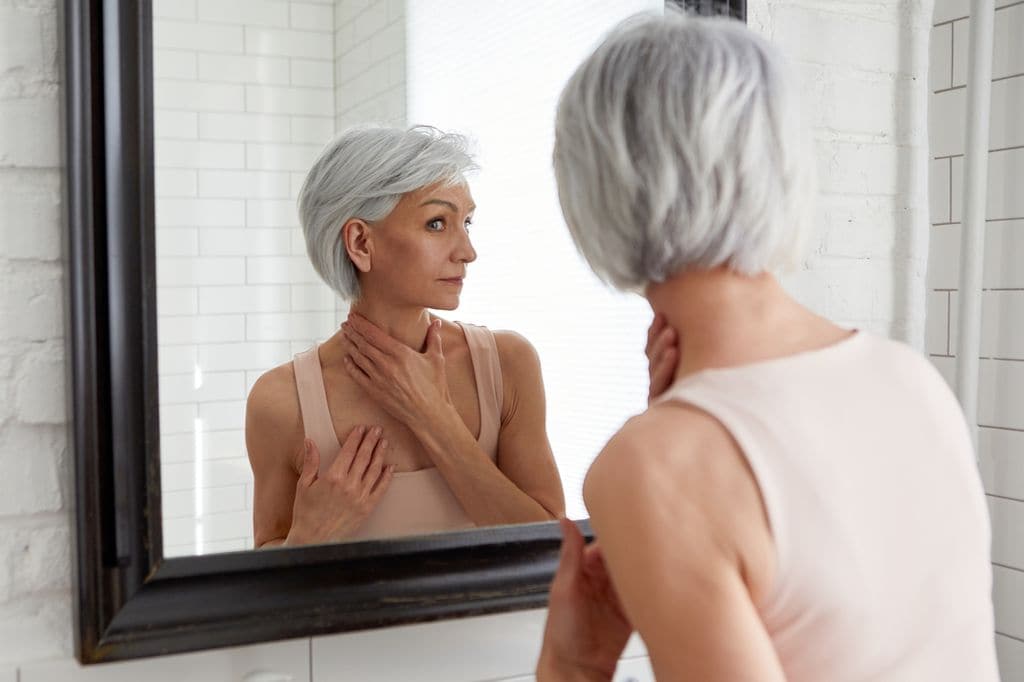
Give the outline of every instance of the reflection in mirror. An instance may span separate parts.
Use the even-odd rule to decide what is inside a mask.
[[[227,3],[213,0],[185,3],[154,2],[154,86],[161,460],[165,556],[212,553],[280,544],[292,529],[294,509],[305,521],[293,542],[342,541],[543,520],[553,514],[585,519],[581,477],[608,437],[646,402],[644,339],[619,330],[644,329],[652,316],[644,300],[605,290],[578,256],[561,217],[550,162],[556,98],[569,75],[606,30],[636,11],[661,9],[661,0],[608,3],[482,3],[468,0]],[[366,125],[402,132],[357,168],[342,153],[306,193],[312,202],[342,203],[386,161],[408,149],[409,126],[424,125],[465,136],[476,170],[454,163],[466,182],[406,187],[383,214],[329,214],[304,222],[320,224],[320,241],[308,249],[297,204],[303,184],[322,151],[328,159],[331,139]],[[396,468],[382,492],[366,496],[379,481],[327,485],[300,480],[306,435],[315,443],[321,473],[362,461],[356,441]],[[318,274],[314,259],[330,264],[332,254],[342,257],[361,286],[359,301],[347,301],[342,280]],[[458,158],[460,139],[428,130],[418,133],[444,159]],[[441,366],[423,346],[429,320],[440,319]],[[343,358],[371,358],[378,347],[393,361],[347,370]],[[384,376],[405,377],[418,399],[398,398],[402,381],[380,381]],[[353,430],[360,425],[383,427],[380,439]],[[377,324],[354,318],[345,332],[351,306]],[[419,165],[407,164],[405,176],[422,176]],[[439,281],[465,274],[462,285]]]

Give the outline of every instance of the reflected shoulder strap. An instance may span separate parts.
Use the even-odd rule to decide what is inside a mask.
[[[305,435],[316,443],[321,455],[320,472],[324,469],[336,455],[340,447],[329,410],[318,352],[318,344],[314,344],[312,348],[295,356],[293,363],[300,407],[303,421]]]

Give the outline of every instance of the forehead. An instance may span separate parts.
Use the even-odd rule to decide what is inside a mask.
[[[418,208],[426,201],[433,199],[442,200],[454,204],[460,211],[468,211],[473,207],[474,203],[468,184],[446,185],[442,183],[436,183],[404,195],[400,203],[409,208]],[[436,208],[438,204],[428,204]]]

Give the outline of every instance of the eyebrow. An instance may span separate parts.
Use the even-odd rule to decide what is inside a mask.
[[[423,202],[420,206],[425,206],[429,204],[439,204],[447,207],[454,212],[458,212],[458,207],[453,203],[445,200],[433,198],[435,199],[429,199]],[[467,212],[472,212],[476,209],[476,205],[472,204]]]

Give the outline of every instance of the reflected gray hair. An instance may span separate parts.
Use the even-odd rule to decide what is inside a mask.
[[[574,73],[562,92],[557,109],[553,160],[561,208],[577,248],[601,280],[621,290],[642,292],[648,283],[661,282],[681,271],[726,266],[745,275],[786,269],[799,263],[811,211],[814,185],[807,141],[798,117],[798,105],[788,89],[784,63],[775,49],[741,23],[724,17],[695,17],[668,9],[665,15],[635,15],[616,27]]]
[[[346,301],[357,300],[361,293],[356,269],[349,257],[343,241],[342,227],[351,217],[371,222],[384,219],[390,214],[404,194],[435,184],[457,185],[465,182],[465,174],[477,168],[465,137],[454,133],[446,133],[429,126],[414,126],[408,129],[374,126],[360,126],[349,129],[335,138],[324,148],[306,176],[298,196],[298,210],[309,258],[315,270],[328,286]]]

